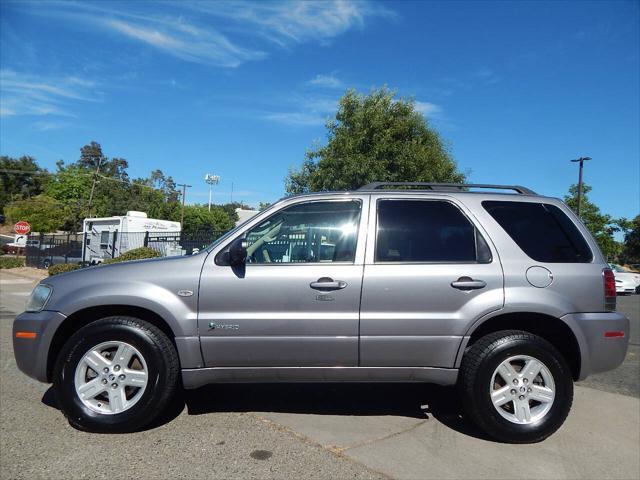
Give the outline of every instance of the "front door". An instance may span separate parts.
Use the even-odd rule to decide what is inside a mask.
[[[304,366],[356,366],[358,362],[358,324],[364,253],[364,236],[359,234],[365,232],[368,206],[368,196],[318,200],[296,200],[267,217],[253,221],[247,228],[228,241],[242,236],[247,246],[247,262],[244,268],[217,265],[214,258],[226,249],[222,246],[207,257],[201,277],[198,322],[205,365],[232,367],[255,366],[271,367]]]
[[[376,240],[368,242],[361,309],[361,336],[360,357],[362,366],[415,366],[452,368],[463,336],[471,323],[482,315],[502,308],[504,298],[502,269],[495,250],[457,201],[451,198],[433,196],[417,198],[390,195],[372,197],[370,219],[369,235]]]

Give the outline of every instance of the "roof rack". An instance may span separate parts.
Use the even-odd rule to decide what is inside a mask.
[[[469,191],[469,189],[485,189],[512,190],[519,194],[536,195],[535,192],[525,187],[516,185],[471,184],[443,183],[420,182],[373,182],[359,188],[358,191],[371,191],[380,190],[386,187],[410,187],[401,189],[406,190],[419,190],[426,189],[436,191]]]

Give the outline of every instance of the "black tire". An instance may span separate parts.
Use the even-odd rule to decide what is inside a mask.
[[[52,264],[50,260],[49,259],[45,259],[42,264],[43,268],[48,269]]]
[[[463,406],[468,416],[489,436],[499,441],[511,443],[535,443],[543,440],[558,430],[565,420],[570,410],[573,399],[573,378],[569,367],[564,357],[545,339],[524,331],[506,330],[489,334],[479,339],[465,352],[460,369],[458,384]],[[537,423],[521,424],[514,423],[502,417],[492,403],[490,393],[493,375],[499,365],[509,358],[517,355],[527,355],[535,358],[544,363],[553,378],[555,386],[555,396],[549,411]]]
[[[124,316],[113,316],[100,319],[85,326],[72,335],[63,347],[54,366],[53,379],[54,389],[59,406],[71,425],[79,430],[104,433],[121,433],[141,430],[161,414],[170,402],[178,387],[180,370],[179,361],[175,347],[166,335],[157,327],[141,319]],[[103,414],[92,410],[83,403],[76,392],[74,380],[77,365],[88,350],[102,343],[113,341],[125,342],[138,350],[146,361],[148,372],[147,384],[138,401],[129,409],[117,414]]]

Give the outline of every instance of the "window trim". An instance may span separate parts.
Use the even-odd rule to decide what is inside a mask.
[[[441,197],[440,198],[394,197],[383,197],[376,198],[375,207],[375,214],[373,256],[373,264],[378,265],[490,265],[494,263],[495,256],[486,235],[479,227],[459,205],[450,199]],[[476,251],[476,261],[381,261],[377,260],[378,229],[379,217],[379,211],[378,204],[382,201],[410,201],[433,202],[441,202],[450,204],[459,211],[462,215],[474,228],[475,233],[474,238],[474,243]],[[488,262],[480,262],[477,260],[478,252],[477,237],[478,233],[482,237],[489,250],[490,258]]]
[[[297,262],[245,263],[246,267],[297,266],[327,266],[336,265],[349,266],[356,265],[357,255],[360,244],[360,237],[362,236],[363,220],[364,216],[369,213],[365,210],[365,202],[363,198],[357,197],[350,197],[348,198],[321,198],[291,203],[284,205],[258,221],[249,225],[226,243],[215,253],[214,263],[218,266],[229,266],[220,262],[221,255],[228,250],[229,246],[237,239],[246,236],[247,232],[256,226],[272,218],[284,210],[291,207],[306,204],[324,202],[357,202],[360,206],[360,213],[358,221],[358,225],[355,232],[357,236],[354,252],[354,261],[324,262]]]

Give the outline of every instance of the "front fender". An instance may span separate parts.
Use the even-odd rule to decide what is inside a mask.
[[[104,266],[90,267],[42,280],[53,287],[53,293],[45,309],[60,312],[67,316],[88,308],[110,306],[131,306],[148,309],[166,321],[176,337],[197,336],[197,310],[199,281],[201,268],[206,255],[196,255],[189,257],[177,257],[137,262],[127,262]]]
[[[197,297],[195,291],[192,297],[181,297],[175,292],[163,287],[145,282],[102,283],[98,285],[80,287],[63,295],[53,303],[48,305],[46,309],[60,312],[68,317],[79,311],[96,307],[121,306],[132,306],[141,308],[151,311],[163,319],[169,326],[176,337],[191,336],[197,336]]]

